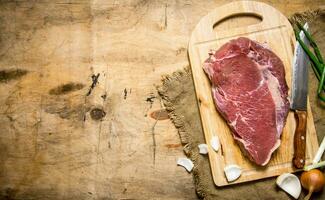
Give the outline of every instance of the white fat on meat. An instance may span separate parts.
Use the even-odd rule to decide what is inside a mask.
[[[284,105],[283,98],[282,100],[280,89],[280,85],[278,79],[272,75],[270,71],[266,70],[263,72],[268,84],[267,85],[272,96],[272,98],[275,104],[276,109],[276,113],[277,112],[281,111]],[[282,122],[277,121],[280,120],[277,116],[276,118],[276,122],[278,137],[280,137],[282,130]]]
[[[266,80],[268,88],[271,93],[272,98],[275,104],[276,110],[276,112],[281,112],[284,105],[283,98],[282,100],[281,93],[280,84],[277,78],[267,69],[271,66],[270,59],[269,59],[266,65],[260,65],[256,62],[254,61],[258,66],[258,67],[263,75],[259,85],[257,88],[247,93],[251,94],[259,89],[264,83]],[[280,137],[282,130],[283,126],[282,128],[283,123],[280,121],[278,120],[282,120],[280,118],[276,117],[276,124],[277,134],[278,132],[277,136]],[[277,116],[278,113],[276,113],[276,116]],[[249,53],[250,54],[252,51],[249,52]],[[250,57],[249,54],[248,57]]]
[[[264,43],[260,43],[261,46],[266,49],[271,50],[271,48],[270,48],[268,43],[266,42],[262,42]]]
[[[211,63],[204,63],[203,67],[206,72],[208,74],[210,81],[213,77],[214,71]],[[213,57],[212,55],[211,57]]]

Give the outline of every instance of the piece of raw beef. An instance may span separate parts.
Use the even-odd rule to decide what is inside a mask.
[[[211,82],[213,99],[217,109],[226,121],[230,127],[234,138],[238,143],[243,153],[252,161],[259,165],[264,166],[270,161],[271,155],[280,145],[280,137],[285,123],[289,108],[288,93],[288,89],[285,78],[284,65],[277,55],[273,53],[270,49],[256,42],[244,37],[240,37],[225,44],[218,50],[210,53],[210,57],[205,62],[203,67]]]

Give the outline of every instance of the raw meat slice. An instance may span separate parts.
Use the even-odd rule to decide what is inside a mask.
[[[231,128],[234,138],[238,143],[243,153],[252,161],[258,165],[264,166],[269,162],[271,155],[280,145],[280,137],[285,123],[289,108],[288,93],[288,88],[285,79],[285,75],[284,66],[281,60],[268,48],[256,42],[244,37],[240,37],[225,44],[218,50],[210,53],[209,57],[204,63],[203,68],[210,80],[212,85],[212,93],[216,107],[219,112],[223,117]]]

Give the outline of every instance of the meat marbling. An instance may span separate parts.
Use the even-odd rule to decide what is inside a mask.
[[[203,68],[210,80],[212,85],[212,94],[217,109],[231,128],[234,138],[238,143],[242,151],[250,160],[259,165],[264,166],[270,161],[271,155],[280,145],[280,137],[285,123],[289,108],[288,93],[288,88],[285,79],[285,75],[284,66],[280,58],[269,49],[263,45],[244,37],[240,37],[225,44],[217,51],[212,51],[209,57],[204,63]]]

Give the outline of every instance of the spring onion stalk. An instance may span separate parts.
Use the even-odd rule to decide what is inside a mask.
[[[325,136],[324,136],[320,145],[313,160],[313,164],[317,164],[320,160],[325,150]]]
[[[320,81],[320,77],[321,78],[314,64],[314,63],[311,62],[311,66],[318,80],[319,81]],[[324,87],[324,89],[325,89],[325,88]]]
[[[319,62],[318,61],[317,57],[311,52],[307,46],[308,45],[305,45],[299,36],[299,34],[295,31],[297,41],[298,41],[303,49],[306,53],[310,59],[314,64],[315,65],[318,72],[321,73],[322,71],[322,69]]]
[[[325,101],[325,95],[322,94],[324,93],[319,93],[318,95],[319,99],[323,101],[324,103]]]
[[[298,22],[297,24],[300,30],[302,30],[309,41],[310,45],[314,48],[315,53],[320,63],[324,64],[324,61],[319,49],[316,43],[309,33],[309,32],[305,30],[303,26]]]
[[[311,61],[314,72],[319,81],[318,89],[317,90],[317,94],[320,100],[325,102],[325,96],[323,92],[325,89],[324,85],[325,79],[325,69],[324,60],[317,45],[309,33],[303,28],[301,24],[298,23],[297,25],[300,30],[302,30],[309,41],[315,52],[316,56],[310,51],[307,45],[303,43],[301,39],[297,30],[294,30],[295,35],[297,40],[301,46],[308,56]]]
[[[318,163],[310,165],[304,167],[304,171],[308,171],[312,169],[319,168],[325,166],[325,161],[323,161]]]
[[[319,95],[322,91],[322,87],[324,84],[325,75],[325,71],[323,68],[322,74],[318,88],[317,92]]]
[[[318,74],[318,78],[320,82],[320,83],[318,87],[317,93],[321,99],[322,97],[322,95],[321,95],[323,87],[324,87],[325,72],[324,67],[325,67],[324,63],[324,60],[316,43],[309,33],[310,32],[306,31],[304,27],[298,22],[297,25],[298,26],[300,30],[302,30],[309,41],[310,44],[313,48],[320,65],[320,73],[316,74],[316,77]],[[321,77],[320,75],[321,73]]]

